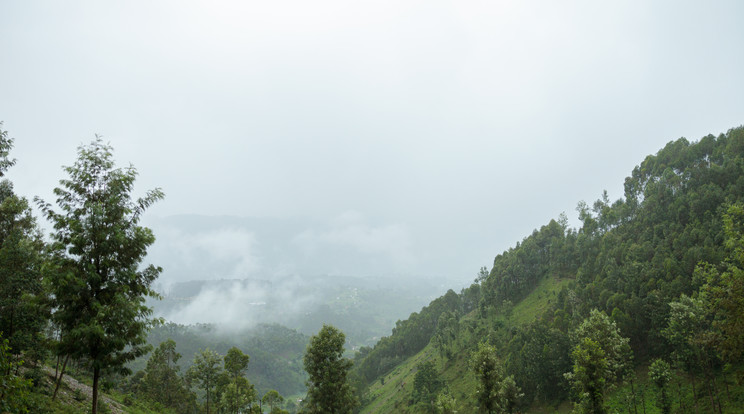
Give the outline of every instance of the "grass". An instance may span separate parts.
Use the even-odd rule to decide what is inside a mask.
[[[417,364],[429,360],[434,361],[442,379],[446,382],[450,393],[460,405],[460,412],[476,412],[475,399],[476,380],[470,371],[469,365],[470,351],[469,345],[476,344],[484,339],[461,331],[462,343],[455,344],[452,358],[448,360],[441,357],[432,343],[428,344],[422,351],[404,361],[391,372],[384,376],[384,384],[379,380],[370,386],[366,395],[368,402],[362,410],[361,414],[390,413],[416,413],[417,407],[407,407],[411,397]],[[571,280],[549,277],[544,279],[528,296],[514,307],[510,319],[506,321],[506,325],[518,325],[530,322],[542,313],[556,297],[561,288]],[[529,413],[570,412],[571,406],[568,402],[557,407],[536,407]],[[464,316],[463,320],[477,320],[475,314]],[[505,319],[503,315],[496,316]]]
[[[558,292],[573,279],[566,278],[558,278],[549,276],[542,279],[529,295],[513,307],[511,322],[515,325],[521,325],[531,322],[536,318],[543,314],[546,309],[557,299]]]

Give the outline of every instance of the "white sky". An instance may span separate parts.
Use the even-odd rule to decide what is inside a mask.
[[[578,200],[594,201],[606,188],[613,200],[621,196],[623,180],[642,159],[682,135],[694,141],[709,133],[717,134],[744,123],[744,1],[632,1],[614,2],[403,1],[16,1],[0,2],[0,119],[15,141],[16,166],[7,174],[21,194],[53,200],[51,190],[63,176],[60,166],[74,163],[76,147],[101,133],[110,142],[121,165],[132,162],[140,171],[139,189],[162,187],[168,196],[149,213],[159,217],[186,213],[284,218],[299,217],[328,222],[327,233],[307,230],[294,238],[304,243],[344,243],[388,257],[380,271],[463,275],[470,279],[497,254],[564,211],[574,220]]]

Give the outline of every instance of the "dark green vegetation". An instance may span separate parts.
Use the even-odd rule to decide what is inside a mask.
[[[348,373],[352,365],[351,361],[343,357],[344,351],[345,335],[334,326],[324,325],[318,334],[312,337],[303,361],[309,377],[308,381],[307,400],[303,408],[303,413],[314,414],[350,414],[358,404],[348,379]]]
[[[261,412],[261,402],[266,399],[273,413],[282,413],[281,402],[285,399],[275,390],[269,390],[262,396],[246,378],[250,357],[234,345],[221,354],[208,348],[194,352],[191,364],[184,374],[179,364],[181,357],[171,336],[188,337],[189,329],[173,325],[161,325],[145,302],[146,297],[158,297],[151,286],[161,271],[159,267],[142,265],[147,249],[155,240],[152,230],[138,225],[143,212],[164,195],[159,189],[148,192],[143,198],[133,199],[131,195],[137,172],[133,167],[115,168],[112,149],[98,138],[88,145],[79,147],[77,161],[65,170],[68,176],[55,191],[56,205],[36,199],[39,208],[52,225],[51,241],[45,244],[26,199],[16,196],[8,179],[0,183],[0,345],[0,411],[4,413],[105,412],[109,411],[194,413],[199,412]],[[287,360],[299,366],[299,357],[305,349],[306,337],[282,327],[261,326],[248,338],[240,338],[253,351],[264,356],[263,363],[277,366],[260,368],[262,381],[286,383],[290,392],[301,392],[302,371],[286,367]],[[14,142],[0,129],[0,176],[16,162],[8,156]],[[157,340],[157,332],[169,337],[150,345],[148,341]],[[140,357],[142,369],[130,376]],[[154,335],[147,335],[154,326],[159,326]],[[211,341],[220,340],[220,335],[210,335]],[[195,341],[184,341],[186,347],[195,345]],[[206,395],[197,394],[193,390],[203,390]],[[87,383],[78,383],[71,375]]]
[[[236,347],[250,356],[250,362],[247,367],[246,376],[250,378],[257,392],[262,395],[274,389],[284,396],[299,395],[304,394],[307,376],[302,366],[302,357],[308,344],[309,338],[293,330],[277,325],[259,325],[253,328],[239,332],[221,333],[216,326],[210,325],[185,326],[169,323],[152,328],[147,341],[154,346],[172,339],[176,345],[176,350],[184,357],[176,362],[181,371],[186,371],[200,350],[209,348],[224,356],[231,347]],[[131,367],[134,372],[145,368],[146,358],[139,358]]]
[[[591,206],[581,202],[577,208],[582,226],[570,229],[564,216],[541,227],[512,248],[497,256],[490,271],[481,272],[474,284],[458,293],[450,291],[404,321],[398,321],[392,335],[356,355],[354,371],[361,381],[362,412],[447,412],[453,400],[458,412],[568,411],[565,401],[574,401],[576,412],[740,412],[744,406],[742,353],[744,346],[744,128],[739,127],[717,137],[709,135],[694,143],[680,138],[644,160],[625,181],[625,197],[611,202],[606,193]],[[419,372],[428,378],[435,367],[440,398],[423,397]],[[513,378],[515,388],[506,392],[505,378]],[[505,404],[507,394],[514,395],[515,405]],[[495,363],[485,355],[497,355]]]
[[[391,335],[357,353],[353,363],[344,358],[345,334],[327,325],[311,338],[278,325],[261,325],[243,333],[224,335],[211,325],[185,327],[153,320],[145,300],[160,269],[140,265],[154,234],[137,224],[142,211],[163,195],[157,190],[136,201],[129,197],[136,171],[114,168],[109,147],[98,140],[80,148],[78,162],[66,169],[69,176],[56,191],[58,212],[42,201],[39,205],[54,227],[52,244],[44,243],[26,200],[15,196],[10,182],[0,182],[0,330],[0,409],[9,412],[52,412],[109,411],[111,403],[128,412],[303,412],[498,413],[574,411],[579,413],[642,412],[736,413],[744,406],[744,127],[716,137],[708,136],[693,144],[681,138],[644,160],[625,181],[625,197],[611,203],[606,193],[591,206],[579,203],[580,228],[570,228],[565,217],[553,220],[495,259],[491,270],[481,269],[474,284],[458,293],[451,290],[396,325]],[[14,164],[8,155],[13,142],[0,130],[0,175]],[[64,372],[93,385],[90,398],[62,379]],[[338,306],[348,305],[355,297],[338,295]],[[295,404],[307,386],[303,404]]]
[[[142,270],[138,270],[148,248],[155,240],[151,230],[137,225],[140,217],[146,208],[164,196],[160,190],[149,191],[144,198],[132,200],[130,195],[137,173],[133,166],[123,170],[114,168],[112,149],[97,138],[90,146],[79,148],[77,163],[65,169],[70,178],[60,181],[61,187],[54,189],[60,213],[50,204],[37,199],[40,209],[54,226],[45,276],[52,311],[51,322],[60,331],[55,346],[58,355],[78,359],[87,358],[93,373],[92,413],[96,414],[99,379],[104,371],[113,371],[128,374],[125,363],[147,352],[146,335],[151,322],[151,309],[144,305],[146,296],[156,296],[150,286],[162,270],[151,265]]]

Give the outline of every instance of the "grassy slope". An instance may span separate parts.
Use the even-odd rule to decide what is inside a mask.
[[[403,362],[385,376],[384,386],[379,380],[370,387],[368,395],[369,403],[362,409],[361,414],[394,413],[420,413],[415,407],[407,407],[412,394],[417,364],[427,360],[432,360],[446,382],[452,395],[460,405],[458,412],[478,412],[473,394],[476,386],[475,379],[469,369],[467,352],[456,352],[452,359],[446,362],[441,358],[434,345],[430,343],[419,353]],[[549,277],[544,279],[528,296],[514,306],[511,317],[506,321],[502,314],[495,316],[505,322],[506,328],[531,322],[542,313],[555,298],[558,293],[571,279],[560,279]],[[692,384],[689,378],[675,374],[670,385],[670,392],[673,403],[673,412],[696,412],[705,413],[712,412],[708,395],[702,392],[695,403],[692,397]],[[660,412],[656,406],[656,389],[647,377],[648,366],[639,366],[636,371],[636,379],[634,385],[636,396],[636,408],[638,413],[654,414]],[[723,378],[719,375],[716,379],[720,388],[724,412],[741,412],[741,403],[744,399],[744,382],[739,386],[730,378],[729,394],[724,394]],[[609,390],[606,400],[611,413],[628,413],[630,393],[630,384],[620,384]],[[558,405],[532,406],[525,414],[560,413],[569,414],[573,407],[572,403],[565,401]],[[475,314],[464,316],[465,321],[475,319]],[[697,378],[698,393],[703,378]],[[479,341],[479,339],[471,336],[466,341]],[[731,395],[732,402],[728,403],[728,395]],[[740,367],[733,372],[743,372]],[[462,335],[469,336],[464,331]]]
[[[31,412],[38,413],[61,414],[74,414],[90,412],[91,400],[90,379],[86,377],[78,377],[79,382],[69,375],[65,375],[56,400],[52,401],[51,396],[54,390],[53,373],[52,369],[45,372],[40,378],[39,386],[32,389],[29,398],[32,402]],[[148,414],[163,413],[162,408],[154,407],[149,403],[125,396],[116,392],[105,392],[99,389],[99,399],[104,400],[108,399],[117,402],[117,407],[104,403],[105,408],[100,409],[101,414],[109,413]]]
[[[361,412],[365,414],[397,412],[401,413],[408,412],[413,413],[417,412],[413,408],[406,410],[407,403],[411,396],[417,364],[427,360],[432,360],[448,385],[451,394],[460,404],[461,412],[476,412],[473,395],[476,386],[475,379],[470,372],[468,364],[469,356],[466,352],[456,352],[451,360],[444,362],[431,342],[419,353],[400,364],[390,373],[386,375],[384,386],[379,380],[370,387],[368,397],[370,401]],[[527,297],[514,306],[510,319],[506,322],[507,326],[527,323],[533,320],[545,310],[558,292],[571,279],[558,279],[549,276],[543,280]],[[549,407],[545,411],[536,406],[534,413],[549,412],[555,412],[555,407]],[[476,317],[472,314],[464,317],[463,320],[472,320]],[[470,337],[469,340],[478,342],[479,338]],[[562,407],[570,411],[570,406]]]

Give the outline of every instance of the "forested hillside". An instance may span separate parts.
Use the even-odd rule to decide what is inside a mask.
[[[191,365],[194,358],[200,350],[209,348],[222,355],[226,354],[231,347],[237,347],[250,356],[250,362],[247,367],[246,374],[260,395],[274,389],[284,396],[304,394],[306,376],[302,364],[302,356],[308,344],[308,337],[293,330],[277,325],[263,325],[237,332],[232,331],[221,332],[218,326],[210,325],[185,326],[170,323],[152,329],[148,337],[148,342],[154,347],[168,340],[173,340],[176,344],[176,351],[183,356],[177,363],[184,373]],[[147,358],[142,358],[129,365],[133,372],[146,369]]]
[[[278,325],[261,324],[244,331],[207,324],[184,326],[154,318],[145,298],[159,297],[151,286],[162,269],[141,263],[155,238],[151,230],[137,224],[142,213],[164,195],[156,188],[138,200],[130,197],[137,170],[114,167],[112,148],[99,139],[78,148],[78,158],[55,190],[57,207],[37,198],[36,203],[54,228],[49,242],[43,238],[27,200],[15,194],[10,180],[0,181],[0,374],[0,412],[120,412],[269,412],[346,413],[563,412],[596,413],[621,412],[737,413],[744,409],[744,139],[744,126],[717,137],[707,136],[694,143],[680,138],[644,160],[625,181],[625,197],[611,202],[606,192],[593,204],[578,203],[579,229],[570,227],[565,214],[543,226],[494,259],[492,269],[481,268],[473,284],[458,293],[451,290],[395,325],[391,335],[356,353],[353,362],[345,358],[350,342],[342,331],[319,320],[312,321],[319,330],[313,337]],[[359,290],[341,286],[327,314],[351,314],[364,308]],[[16,162],[8,156],[14,142],[0,129],[0,176]],[[360,328],[358,338],[369,336]]]
[[[744,404],[741,393],[731,391],[740,386],[744,375],[741,358],[744,347],[744,330],[741,323],[744,312],[744,235],[744,128],[739,127],[717,137],[709,135],[693,143],[684,138],[669,143],[656,154],[647,156],[626,179],[624,198],[610,201],[606,192],[594,203],[579,202],[577,209],[581,224],[578,229],[569,227],[565,216],[550,221],[510,249],[496,256],[490,272],[484,268],[473,285],[457,294],[452,290],[397,325],[391,336],[357,354],[354,370],[362,386],[363,412],[379,412],[382,406],[400,412],[449,412],[450,406],[467,413],[489,405],[487,393],[492,393],[494,407],[484,412],[512,412],[572,401],[584,412],[604,412],[606,394],[615,389],[614,399],[624,401],[617,410],[639,412],[642,404],[682,412],[693,409],[703,412],[740,412]],[[495,357],[491,392],[483,388],[483,358],[490,353]],[[675,372],[673,395],[670,390],[671,372]],[[636,384],[648,384],[648,395]]]

